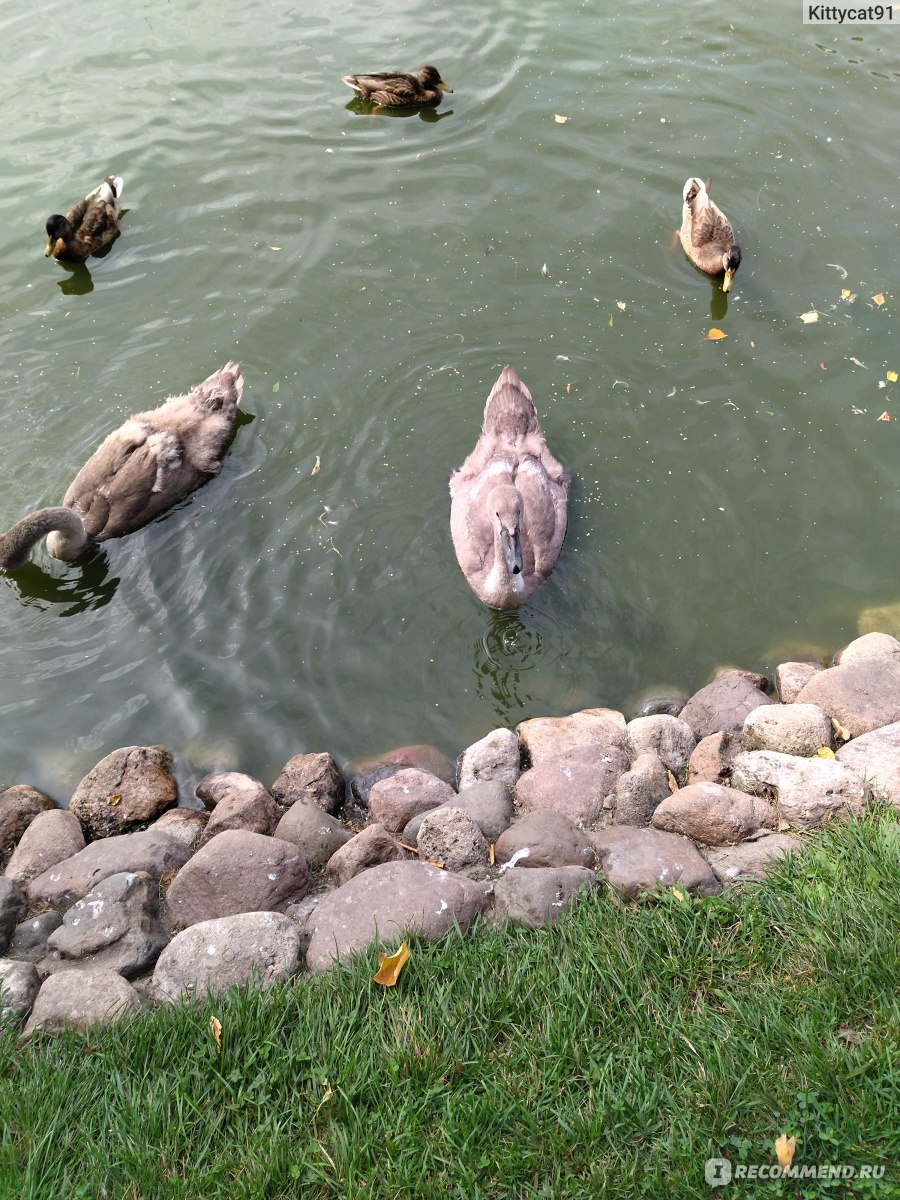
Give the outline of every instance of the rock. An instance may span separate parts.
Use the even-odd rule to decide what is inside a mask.
[[[154,819],[177,801],[177,785],[171,770],[172,758],[169,752],[162,746],[133,746],[119,749],[106,756],[79,783],[70,801],[69,810],[82,824],[93,840],[122,834]]]
[[[204,831],[204,841],[209,840],[226,830],[242,830],[267,835],[273,832],[281,815],[281,811],[264,785],[251,777],[228,772],[228,779],[241,781],[216,789],[217,799]],[[197,790],[199,796],[202,783]]]
[[[821,671],[814,675],[799,693],[798,701],[817,705],[844,727],[853,738],[900,720],[900,658],[863,658]]]
[[[47,974],[76,965],[80,967],[103,967],[117,972],[129,980],[152,966],[169,940],[160,918],[158,882],[145,872],[122,872],[108,877],[64,913],[63,924],[48,937],[49,954],[41,964],[42,973]]]
[[[343,806],[346,794],[346,782],[334,759],[330,754],[322,752],[296,755],[289,760],[272,786],[272,794],[277,802],[284,807],[292,806],[300,800],[314,803],[331,815],[336,814]]]
[[[707,782],[722,783],[730,777],[731,765],[734,757],[740,748],[739,739],[736,735],[723,732],[718,732],[702,738],[691,755],[688,767],[688,784],[699,782]]]
[[[594,871],[580,866],[538,867],[528,870],[514,868],[502,875],[494,885],[494,904],[489,916],[491,922],[496,928],[508,923],[522,924],[533,929],[554,923],[563,911],[579,898],[580,894],[596,886],[598,881]]]
[[[36,815],[23,834],[6,868],[5,875],[24,885],[57,864],[70,858],[84,848],[85,840],[81,825],[77,818],[67,811],[55,808]]]
[[[195,809],[181,808],[173,808],[162,814],[149,828],[164,833],[185,845],[189,850],[195,850],[199,845],[209,818],[208,812]]]
[[[535,718],[521,722],[516,729],[522,750],[533,768],[570,751],[587,748],[603,751],[613,748],[622,748],[626,721],[622,713],[606,708],[590,708],[565,717]]]
[[[869,658],[900,658],[900,642],[895,638],[885,633],[869,632],[851,642],[835,656],[835,665],[843,665]]]
[[[648,825],[657,805],[670,795],[667,770],[655,753],[642,753],[635,758],[631,768],[620,776],[616,783],[613,799],[613,819],[616,824],[640,827]]]
[[[353,836],[330,857],[325,866],[327,875],[337,886],[341,886],[360,873],[382,863],[405,859],[410,857],[378,822],[367,825],[359,834]]]
[[[734,760],[732,775],[733,786],[745,792],[770,798],[777,812],[790,822],[806,826],[817,826],[825,819],[848,809],[858,815],[861,811],[868,791],[860,776],[843,762],[816,758],[805,759],[770,751],[753,751],[740,754]]]
[[[638,717],[660,715],[666,715],[678,717],[689,697],[679,694],[651,695],[639,705]]]
[[[411,930],[429,939],[438,939],[457,926],[464,932],[478,914],[490,901],[490,887],[421,863],[411,861],[381,864],[361,873],[339,888],[323,897],[309,919],[307,929],[310,939],[306,962],[311,970],[322,971],[364,949],[376,938],[393,946]]]
[[[515,800],[522,811],[554,810],[578,825],[591,825],[600,819],[606,799],[614,792],[618,778],[629,766],[628,756],[621,747],[609,746],[605,751],[591,746],[584,746],[552,759],[547,759],[522,774],[515,787]]]
[[[58,1032],[68,1025],[84,1028],[97,1024],[106,1024],[123,1013],[141,1009],[140,997],[132,985],[115,972],[97,968],[66,971],[48,977],[40,988],[22,1035],[24,1040],[37,1032]]]
[[[837,751],[836,758],[839,762],[852,769],[861,779],[865,780],[871,791],[878,797],[900,807],[900,722],[895,722],[853,739]]]
[[[36,963],[45,957],[48,952],[47,940],[51,933],[62,924],[62,916],[54,910],[49,910],[18,924],[15,929],[7,951],[9,958]]]
[[[301,964],[301,931],[292,920],[277,911],[247,912],[200,922],[178,934],[162,952],[154,970],[153,991],[160,1000],[174,1002],[184,994],[204,997],[209,992],[218,995],[230,987],[249,983],[266,988],[297,973]]]
[[[624,747],[633,760],[646,753],[652,753],[676,776],[684,770],[698,740],[689,724],[675,717],[661,714],[638,717],[628,723],[625,728]]]
[[[455,766],[448,758],[433,746],[418,744],[398,748],[378,757],[361,762],[350,782],[352,795],[363,807],[367,807],[372,786],[379,781],[390,777],[402,769],[413,768],[427,772],[452,785],[456,776]]]
[[[660,884],[666,887],[678,886],[689,892],[707,896],[718,894],[723,889],[708,863],[687,838],[651,828],[639,829],[623,826],[615,826],[596,833],[593,840],[603,873],[610,885],[634,897],[644,890],[654,891]]]
[[[762,705],[770,705],[772,701],[753,680],[765,679],[732,669],[719,676],[691,697],[680,714],[680,719],[689,725],[698,739],[723,731],[734,734],[740,733],[747,713]]]
[[[833,731],[831,721],[827,714],[815,704],[795,703],[787,705],[775,704],[753,710],[745,719],[742,737],[743,750],[771,750],[797,756],[812,757],[822,747],[832,748],[833,742]]]
[[[38,813],[55,809],[56,805],[47,795],[25,784],[10,787],[0,792],[0,852],[14,846]]]
[[[702,782],[687,786],[665,800],[657,808],[652,817],[652,827],[669,832],[682,834],[706,845],[726,845],[741,841],[763,828],[774,828],[777,822],[776,814],[769,804],[758,796],[752,796],[736,789],[709,782]]]
[[[181,867],[190,857],[190,850],[168,835],[152,829],[140,832],[109,837],[90,844],[63,862],[58,863],[29,882],[27,892],[29,903],[35,907],[49,906],[61,910],[67,909],[108,876],[125,871],[144,871],[157,880]]]
[[[456,793],[450,785],[432,774],[415,768],[405,768],[375,783],[369,791],[369,822],[381,824],[389,833],[398,834],[408,823],[414,815],[434,808],[441,804],[456,802]]]
[[[733,882],[738,878],[761,880],[779,859],[790,853],[798,852],[803,846],[799,839],[783,833],[771,833],[731,846],[712,847],[706,852],[706,856],[716,875],[724,885]]]
[[[295,801],[279,821],[274,832],[275,837],[292,843],[300,849],[311,871],[323,867],[335,852],[352,839],[353,833],[315,801],[299,799]]]
[[[439,811],[426,813],[418,832],[417,845],[420,859],[438,864],[448,871],[466,873],[479,868],[486,874],[488,865],[488,844],[479,827],[470,815],[460,807],[442,806]]]
[[[537,811],[523,816],[508,828],[497,841],[495,848],[495,862],[521,868],[542,868],[570,866],[593,868],[595,857],[592,843],[586,834],[565,817],[555,811]]]
[[[21,920],[26,908],[26,897],[20,885],[10,878],[0,877],[0,954],[5,952],[16,926]]]
[[[249,801],[258,801],[261,797],[271,800],[271,795],[263,783],[257,778],[238,771],[223,771],[207,775],[197,784],[195,792],[207,810],[214,810],[224,801],[230,799],[243,799]]]
[[[513,731],[507,728],[499,728],[492,731],[479,741],[470,746],[459,756],[459,792],[481,783],[495,781],[511,786],[515,783],[520,773],[520,751],[518,739]]]
[[[166,911],[173,926],[186,927],[204,921],[244,912],[279,911],[304,897],[308,889],[308,868],[302,853],[291,843],[256,833],[239,830],[226,830],[204,845],[181,869],[171,883],[166,898]]]
[[[787,662],[779,665],[775,672],[775,685],[778,696],[782,704],[787,705],[795,702],[801,690],[812,677],[823,669],[820,663],[813,662]]]
[[[497,780],[472,784],[446,804],[417,815],[404,827],[401,840],[412,845],[416,845],[420,826],[426,816],[436,815],[451,807],[460,808],[473,819],[488,843],[495,842],[510,825],[515,817],[515,809],[510,786]]]
[[[31,1009],[40,988],[40,978],[36,969],[32,963],[7,959],[0,959],[0,1034],[3,1027],[21,1021]]]

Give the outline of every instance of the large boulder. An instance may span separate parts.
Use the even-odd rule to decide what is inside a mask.
[[[900,657],[890,656],[856,658],[815,674],[798,694],[798,702],[816,704],[845,729],[850,737],[856,737],[900,720]]]
[[[723,890],[711,867],[688,838],[650,828],[642,829],[624,826],[615,826],[596,833],[593,840],[602,872],[610,885],[634,897],[643,891],[653,891],[662,886],[670,888],[677,886],[689,892],[705,896],[717,894]]]
[[[22,1035],[25,1039],[38,1032],[58,1032],[68,1025],[84,1029],[97,1024],[105,1024],[125,1013],[138,1010],[142,1007],[140,998],[135,988],[116,972],[106,969],[74,969],[49,976],[40,989]]]
[[[737,734],[741,732],[747,714],[758,706],[771,704],[772,700],[762,689],[765,679],[737,670],[731,670],[722,674],[692,696],[682,710],[678,718],[690,726],[698,740],[719,732]]]
[[[740,879],[762,880],[777,862],[787,855],[798,852],[803,848],[799,838],[783,833],[768,833],[732,846],[711,847],[705,854],[716,875],[724,885]]]
[[[79,783],[70,801],[69,811],[78,818],[93,839],[119,835],[152,820],[177,801],[177,786],[172,770],[172,755],[163,746],[132,746],[115,750],[99,762]]]
[[[648,825],[657,806],[670,795],[667,769],[654,752],[640,753],[634,760],[630,769],[618,777],[613,798],[613,821],[617,824],[642,827]]]
[[[833,744],[833,730],[830,717],[815,704],[795,703],[759,707],[749,713],[744,722],[741,747],[745,750],[767,750],[805,757],[811,757],[824,747],[830,749]]]
[[[24,832],[6,867],[5,875],[24,885],[57,864],[70,858],[85,848],[85,839],[81,824],[75,816],[65,810],[54,808],[37,814]]]
[[[14,930],[24,914],[26,906],[26,897],[18,883],[11,879],[0,877],[0,955],[4,952],[12,936]]]
[[[443,806],[426,814],[418,830],[417,843],[419,859],[438,864],[448,871],[467,873],[479,870],[485,875],[488,865],[489,846],[478,825],[462,807]]]
[[[437,815],[449,807],[461,808],[475,823],[488,843],[495,842],[516,817],[511,788],[507,784],[496,779],[474,783],[467,787],[446,804],[419,814],[411,819],[403,829],[402,841],[415,845],[420,827],[426,816]]]
[[[31,822],[38,813],[56,808],[54,802],[43,793],[28,785],[21,784],[12,786],[0,792],[0,854],[16,844]]]
[[[390,833],[399,834],[413,817],[443,804],[456,802],[456,793],[451,785],[428,772],[413,768],[405,768],[373,784],[369,793],[369,821],[383,826]]]
[[[289,807],[300,801],[312,802],[331,815],[338,812],[344,803],[346,792],[345,779],[333,757],[328,752],[298,754],[289,760],[272,786],[272,795],[281,806]]]
[[[496,863],[513,864],[517,867],[534,869],[569,866],[593,868],[595,856],[590,838],[570,820],[555,811],[537,811],[524,815],[507,829],[497,841],[495,848]]]
[[[359,873],[386,862],[408,859],[409,855],[379,822],[369,824],[359,833],[337,848],[325,865],[328,877],[336,886],[342,886]]]
[[[802,758],[770,751],[751,751],[737,755],[733,763],[732,782],[734,787],[751,794],[770,798],[777,813],[790,822],[809,827],[818,825],[831,816],[848,811],[860,814],[869,790],[860,775],[844,762],[819,758]]]
[[[679,718],[666,714],[657,714],[638,717],[629,722],[625,728],[624,746],[633,760],[647,753],[654,753],[667,769],[678,775],[685,769],[698,740],[691,726]]]
[[[415,744],[396,748],[379,756],[360,762],[350,780],[350,785],[353,798],[363,807],[368,806],[371,789],[376,783],[408,768],[420,770],[436,776],[451,786],[456,778],[456,769],[454,763],[435,747],[427,744]]]
[[[512,786],[520,774],[520,749],[518,739],[513,731],[507,728],[499,728],[492,731],[479,741],[470,746],[459,756],[458,787],[460,792],[478,784],[493,781]]]
[[[354,837],[351,831],[316,802],[304,799],[297,799],[280,819],[274,831],[274,837],[293,843],[301,850],[311,871],[324,866],[334,853]]]
[[[521,775],[515,787],[515,800],[522,811],[550,810],[558,813],[578,825],[590,826],[598,822],[603,812],[604,804],[614,791],[620,775],[629,768],[628,754],[619,746],[609,746],[605,749],[586,745],[556,757],[544,760]]]
[[[585,749],[604,751],[610,748],[622,748],[626,724],[624,715],[618,711],[605,708],[591,708],[563,717],[534,718],[523,721],[515,728],[526,759],[534,767],[568,752]]]
[[[894,722],[853,739],[838,750],[836,756],[838,761],[854,770],[867,783],[874,794],[900,807],[900,722]]]
[[[494,885],[494,904],[488,918],[495,927],[508,923],[521,924],[531,928],[539,928],[555,922],[563,912],[585,892],[599,883],[593,870],[579,866],[539,867],[526,870],[515,868],[503,874]]]
[[[31,1009],[40,987],[40,978],[33,963],[0,958],[0,1036],[5,1025],[18,1022],[26,1016]]]
[[[763,799],[732,788],[709,782],[702,782],[687,786],[661,802],[654,813],[651,822],[654,828],[684,835],[706,845],[725,845],[739,842],[763,828],[774,828],[777,823],[777,816],[769,804]]]

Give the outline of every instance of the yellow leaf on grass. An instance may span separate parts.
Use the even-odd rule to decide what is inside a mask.
[[[380,968],[374,977],[374,981],[385,987],[392,987],[396,985],[399,975],[411,955],[405,940],[393,955],[380,955]]]
[[[680,901],[685,901],[686,897],[684,893],[679,889],[673,887],[671,890],[676,899]]]
[[[835,753],[831,748],[823,745],[816,752],[816,756],[823,759],[831,760],[835,759]]]
[[[898,382],[898,372],[893,370],[888,370],[886,373],[886,380],[889,382]]]
[[[876,420],[883,422],[888,422],[892,419],[889,413],[885,410]]]
[[[210,1018],[209,1027],[213,1037],[217,1051],[221,1051],[221,1043],[222,1025],[218,1018],[214,1016]]]
[[[717,328],[712,328],[707,332],[706,339],[715,341],[723,339],[728,336],[725,332]]]
[[[559,124],[563,124],[567,123],[571,119],[567,116],[558,114],[554,114],[554,121]]]
[[[779,1164],[783,1170],[788,1169],[791,1165],[794,1156],[796,1145],[796,1138],[793,1136],[789,1137],[784,1134],[780,1134],[775,1140],[775,1147],[777,1159]]]
[[[799,315],[799,319],[805,323],[813,323],[818,321],[819,317],[818,310],[813,309]]]
[[[882,306],[885,302],[885,298],[884,294],[880,293],[872,297],[873,302],[878,306]]]

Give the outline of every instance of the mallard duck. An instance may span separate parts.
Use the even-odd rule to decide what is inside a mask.
[[[547,579],[557,561],[566,532],[569,474],[548,450],[530,393],[510,367],[505,367],[486,401],[482,432],[473,451],[451,477],[451,534],[458,562],[471,588],[485,603],[505,610],[519,606]]]
[[[221,469],[220,458],[230,438],[244,383],[237,363],[231,362],[184,395],[170,398],[155,410],[135,414],[106,438],[76,476],[66,492],[62,505],[32,512],[0,536],[0,568],[17,569],[25,564],[34,545],[47,534],[49,554],[64,560],[74,560],[89,545],[132,533],[172,506]]]
[[[66,215],[52,214],[45,223],[48,239],[45,255],[63,260],[83,261],[106,246],[118,232],[118,213],[124,182],[121,177],[110,176],[70,209]]]
[[[406,107],[441,103],[443,92],[452,93],[453,89],[443,81],[436,67],[425,64],[415,74],[391,72],[341,76],[342,81],[357,92],[359,96],[381,107]]]
[[[711,180],[704,184],[699,178],[690,177],[683,187],[683,209],[680,239],[685,252],[695,266],[710,275],[718,275],[724,271],[723,292],[730,292],[734,275],[741,263],[742,255],[740,247],[735,244],[732,225],[725,215],[710,198]]]

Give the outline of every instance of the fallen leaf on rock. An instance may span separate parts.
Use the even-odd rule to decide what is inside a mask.
[[[725,332],[720,329],[714,327],[709,330],[706,335],[706,339],[715,341],[723,339],[728,336]]]
[[[817,322],[819,318],[818,310],[812,309],[799,315],[799,319],[805,323],[812,323]]]
[[[822,745],[816,752],[816,756],[823,759],[833,760],[835,757],[834,751],[829,747]]]
[[[885,298],[884,294],[880,293],[873,296],[872,299],[875,304],[880,307],[885,303]]]
[[[495,865],[495,843],[491,842],[489,845],[489,863],[491,866]]]
[[[311,471],[311,476],[318,474],[321,468],[320,456],[316,455],[315,463]]]
[[[851,740],[852,735],[849,730],[845,727],[835,718],[831,718],[832,727],[836,738],[845,742]]]
[[[886,380],[889,382],[898,382],[898,372],[893,370],[888,370],[886,373]]]
[[[883,422],[888,422],[892,419],[889,413],[885,411],[877,418],[878,421]]]
[[[209,1022],[209,1027],[213,1037],[217,1051],[221,1051],[221,1043],[222,1025],[218,1017],[212,1016]]]
[[[794,1156],[796,1145],[796,1138],[793,1136],[789,1137],[784,1134],[780,1134],[775,1140],[775,1149],[778,1162],[782,1169],[785,1170],[790,1167]]]
[[[554,114],[554,119],[555,123],[562,124],[569,123],[570,117],[558,114]]]
[[[403,941],[399,949],[392,955],[379,955],[380,967],[373,980],[386,988],[395,986],[403,968],[410,957],[407,941]]]
[[[109,806],[117,806],[122,802],[122,798],[121,794],[113,794],[107,797],[107,802]]]
[[[675,776],[671,770],[668,770],[667,775],[667,781],[671,792],[673,793],[679,790],[679,785]]]
[[[780,832],[784,832],[790,828],[789,822],[782,818],[777,821],[776,827],[776,831]]]

